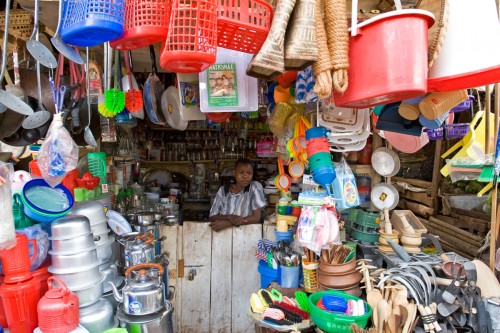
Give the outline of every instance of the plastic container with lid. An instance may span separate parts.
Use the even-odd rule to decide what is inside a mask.
[[[429,94],[423,99],[419,103],[419,108],[422,115],[427,119],[432,120],[437,118],[451,109],[469,98],[467,91],[468,90],[462,89],[461,90],[442,92],[434,92]]]

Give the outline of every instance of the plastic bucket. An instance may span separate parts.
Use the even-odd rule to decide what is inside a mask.
[[[0,296],[4,309],[10,332],[32,332],[38,325],[37,304],[41,297],[40,292],[40,283],[32,279],[27,282],[12,284],[3,283],[0,287]]]
[[[308,157],[310,157],[316,154],[321,153],[329,153],[330,149],[330,147],[327,139],[320,138],[317,138],[307,141],[307,153]]]
[[[299,283],[300,267],[301,266],[288,267],[284,266],[280,266],[280,275],[281,279],[280,284],[282,288],[298,288]]]
[[[446,112],[447,113],[442,114],[435,119],[429,120],[431,119],[428,119],[422,115],[420,115],[419,120],[420,124],[424,127],[430,129],[436,129],[440,128],[443,123],[448,117],[450,113],[450,111]]]
[[[276,242],[281,241],[283,241],[291,243],[293,240],[293,232],[291,231],[283,232],[275,231]]]
[[[427,80],[428,64],[427,60],[428,40],[428,28],[435,22],[432,14],[426,11],[413,9],[395,11],[382,14],[357,25],[357,1],[353,1],[351,34],[349,44],[349,59],[350,63],[348,71],[349,85],[344,94],[333,91],[335,105],[340,107],[363,108],[404,100],[422,95],[427,91]]]
[[[261,288],[264,289],[268,287],[271,283],[278,280],[278,270],[270,267],[268,267],[268,265],[265,261],[261,260],[259,262],[258,271],[260,274],[261,280]]]
[[[496,1],[492,0],[477,1],[473,3],[459,0],[448,0],[449,11],[448,15],[447,30],[439,54],[429,72],[428,91],[447,91],[482,86],[500,81],[500,25],[497,13]]]
[[[50,211],[44,209],[40,207],[35,206],[26,196],[26,191],[35,186],[50,186],[42,179],[33,179],[24,186],[22,194],[21,199],[24,205],[24,213],[29,217],[36,221],[45,223],[49,223],[58,218],[67,215],[71,209],[74,203],[73,197],[70,191],[65,187],[59,184],[55,188],[63,191],[66,195],[69,201],[69,207],[63,211],[58,212]]]
[[[320,169],[318,168],[324,167],[333,166],[333,164],[330,153],[328,152],[321,152],[313,155],[308,159],[309,163],[309,166],[311,170]]]

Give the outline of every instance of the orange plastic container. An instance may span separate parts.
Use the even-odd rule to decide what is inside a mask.
[[[110,42],[110,46],[114,49],[123,50],[132,50],[148,46],[155,43],[164,41],[167,37],[173,0],[125,0],[125,8],[124,31],[121,37]]]
[[[218,0],[217,9],[217,16],[218,46],[228,49],[254,54],[258,52],[267,37],[271,24],[273,13],[272,6],[265,1],[261,0]]]
[[[40,292],[40,282],[32,277],[31,279],[25,282],[11,284],[5,283],[0,286],[0,296],[4,309],[8,324],[9,331],[12,333],[31,333],[38,325],[37,304],[41,297]]]
[[[216,60],[217,42],[217,0],[177,0],[173,5],[168,35],[160,57],[160,64],[162,68],[170,72],[190,74],[202,72],[210,66],[214,64]]]
[[[333,91],[335,106],[349,108],[365,108],[382,104],[386,104],[423,95],[427,90],[427,55],[428,29],[434,22],[433,16],[429,12],[413,9],[407,9],[379,15],[362,23],[357,26],[357,34],[351,35],[349,45],[349,67],[348,72],[349,86],[343,95]]]

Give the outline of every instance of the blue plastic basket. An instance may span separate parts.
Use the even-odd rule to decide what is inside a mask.
[[[65,2],[61,30],[61,37],[66,43],[83,47],[92,47],[119,37],[123,34],[125,5],[123,0],[60,0]]]

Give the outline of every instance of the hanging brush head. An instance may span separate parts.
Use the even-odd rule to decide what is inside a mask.
[[[125,107],[125,93],[118,89],[118,70],[119,54],[120,53],[116,52],[115,57],[114,80],[114,88],[110,89],[105,92],[105,104],[108,114],[112,114],[111,117],[123,111]]]
[[[126,73],[129,84],[129,88],[125,95],[125,106],[129,112],[139,112],[143,107],[143,100],[142,91],[138,89],[134,89],[132,79],[132,75],[130,67],[130,60],[128,51],[124,51],[125,62],[126,64],[127,73]]]

